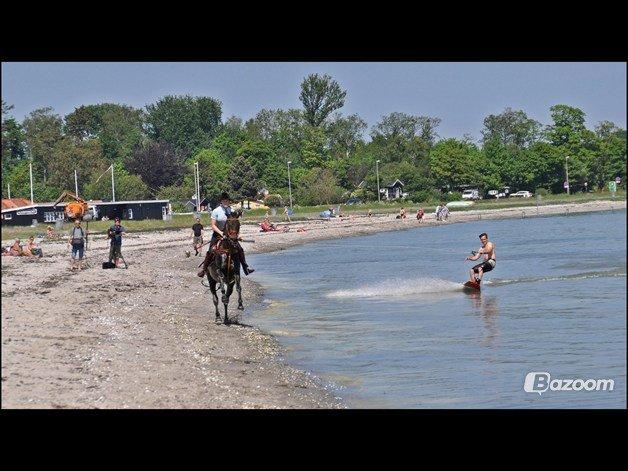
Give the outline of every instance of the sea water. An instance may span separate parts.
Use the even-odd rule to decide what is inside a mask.
[[[287,362],[313,372],[351,407],[399,408],[625,408],[626,400],[626,211],[614,211],[569,216],[481,221],[386,232],[374,235],[321,241],[274,253],[248,256],[256,271],[253,277],[266,288],[264,304],[253,309],[247,321],[274,333],[287,350]],[[480,246],[478,235],[486,231],[496,247],[497,267],[485,276],[481,293],[465,293],[460,284],[468,279],[468,270],[474,263],[464,259]],[[549,389],[539,392],[524,391],[525,376],[534,372],[550,373],[549,379],[613,379],[613,390],[576,391]],[[390,221],[402,228],[404,221]]]

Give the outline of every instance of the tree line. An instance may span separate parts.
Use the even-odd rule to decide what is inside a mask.
[[[299,109],[263,109],[247,122],[235,116],[223,120],[221,101],[210,97],[166,96],[140,110],[123,104],[106,103],[80,106],[62,118],[50,107],[33,110],[21,123],[11,116],[12,106],[2,101],[2,196],[7,198],[9,184],[12,197],[30,197],[29,162],[33,165],[34,200],[53,201],[63,190],[74,190],[74,170],[78,173],[80,195],[87,199],[111,199],[111,180],[102,174],[113,164],[116,178],[116,200],[162,198],[185,202],[195,193],[193,164],[199,162],[201,195],[213,200],[225,190],[236,199],[256,198],[262,188],[267,189],[274,204],[287,202],[289,170],[294,202],[303,205],[339,202],[351,196],[367,200],[377,200],[375,161],[379,160],[379,175],[382,185],[400,178],[413,201],[427,201],[442,197],[441,193],[466,183],[496,189],[506,186],[519,190],[562,192],[567,155],[572,189],[603,189],[607,182],[618,176],[624,180],[626,167],[626,130],[606,120],[588,130],[583,109],[562,104],[550,107],[551,123],[545,125],[528,117],[524,110],[505,109],[502,113],[486,116],[479,141],[469,137],[441,139],[438,134],[440,118],[396,112],[386,115],[370,128],[358,114],[342,115],[347,92],[329,75],[310,74],[301,84]]]

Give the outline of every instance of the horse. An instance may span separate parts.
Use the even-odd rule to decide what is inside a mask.
[[[241,291],[240,278],[240,271],[239,252],[237,241],[239,234],[240,223],[236,216],[228,219],[226,225],[224,233],[226,237],[221,238],[213,249],[214,255],[213,260],[206,266],[206,275],[208,280],[213,302],[215,307],[215,321],[220,323],[220,314],[218,306],[218,296],[216,287],[219,286],[222,295],[221,300],[224,306],[224,324],[231,324],[228,315],[228,309],[229,299],[235,286],[238,296],[238,310],[244,309]]]

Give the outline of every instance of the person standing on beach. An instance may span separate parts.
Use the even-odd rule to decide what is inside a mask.
[[[289,211],[288,206],[284,206],[284,221],[292,222],[291,221],[290,215]]]
[[[68,245],[72,247],[72,259],[71,270],[82,269],[83,267],[83,262],[85,242],[85,233],[81,225],[81,221],[77,218],[75,221],[68,240]]]
[[[125,228],[121,225],[119,217],[115,217],[114,225],[110,227],[108,231],[108,235],[111,241],[110,245],[109,260],[110,264],[113,260],[117,268],[118,263],[118,259],[122,257],[121,253],[122,237],[122,233],[125,232]]]
[[[196,223],[192,227],[193,234],[192,236],[193,240],[193,244],[195,251],[195,256],[198,256],[200,253],[198,249],[203,243],[203,235],[202,237],[203,227],[200,218],[196,218]]]
[[[483,262],[476,265],[470,269],[470,281],[473,282],[480,283],[482,279],[483,273],[488,272],[494,269],[496,265],[496,256],[494,243],[490,242],[486,233],[479,234],[479,236],[482,246],[480,249],[471,256],[466,257],[466,260],[474,261],[483,256],[485,260]]]

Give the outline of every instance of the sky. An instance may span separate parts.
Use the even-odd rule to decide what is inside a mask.
[[[395,111],[442,118],[438,133],[442,138],[470,136],[479,140],[484,117],[502,112],[506,107],[524,110],[529,116],[545,124],[550,122],[549,108],[558,103],[581,108],[587,114],[587,125],[591,128],[604,119],[626,128],[626,63],[610,62],[546,62],[534,63],[512,62],[364,63],[356,62],[258,62],[194,63],[104,62],[100,63],[6,62],[2,64],[2,100],[15,106],[11,114],[20,121],[34,109],[50,106],[63,117],[79,105],[113,102],[141,108],[168,94],[208,96],[221,100],[223,107],[223,120],[235,114],[246,121],[263,108],[278,109],[299,108],[300,82],[310,73],[329,74],[348,92],[342,114],[358,113],[372,127],[385,115]]]

